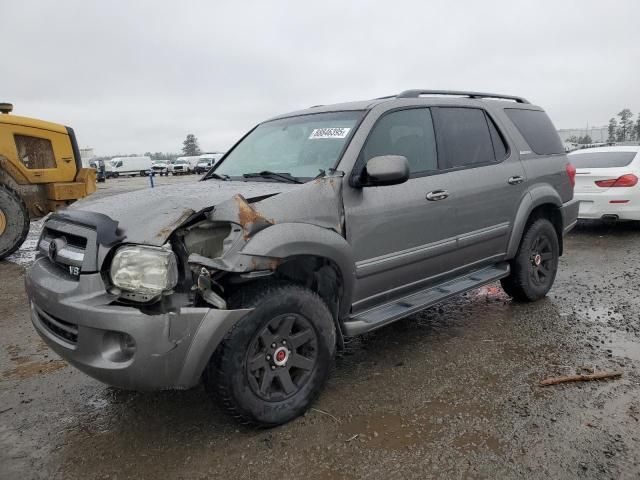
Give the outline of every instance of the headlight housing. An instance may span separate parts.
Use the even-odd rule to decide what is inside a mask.
[[[149,301],[174,288],[178,280],[178,273],[176,256],[173,252],[165,248],[133,245],[127,245],[118,249],[111,263],[110,275],[113,285],[123,291],[121,296],[136,301]]]

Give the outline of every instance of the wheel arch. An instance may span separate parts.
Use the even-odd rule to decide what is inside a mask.
[[[556,190],[547,185],[541,185],[531,189],[522,201],[517,211],[512,231],[507,250],[507,259],[511,259],[515,257],[526,228],[529,224],[539,218],[546,218],[551,221],[557,234],[559,246],[559,252],[561,256],[563,252],[563,220],[561,211],[562,203],[562,199]]]
[[[242,250],[243,254],[276,258],[282,260],[275,272],[301,283],[301,279],[308,282],[307,273],[315,273],[319,277],[318,269],[327,268],[335,271],[335,280],[338,284],[337,303],[333,313],[338,322],[347,316],[350,310],[355,281],[355,263],[351,247],[344,238],[334,231],[314,225],[299,223],[283,223],[271,226],[259,232],[252,237]],[[329,286],[319,287],[317,292],[323,299],[327,300]],[[336,326],[340,329],[340,323]]]

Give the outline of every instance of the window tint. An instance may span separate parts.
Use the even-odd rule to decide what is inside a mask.
[[[633,160],[637,153],[635,152],[591,152],[587,153],[581,153],[569,155],[571,163],[577,168],[611,168],[628,166]]]
[[[488,123],[491,137],[494,149],[495,157],[498,161],[504,160],[506,158],[508,149],[502,136],[499,132],[492,119],[488,115],[487,118]]]
[[[487,121],[483,110],[472,108],[445,108],[437,108],[436,113],[438,136],[438,145],[440,153],[440,168],[444,169],[488,163],[495,161],[494,149]]]
[[[374,157],[386,155],[401,155],[406,157],[409,163],[411,174],[416,173],[437,170],[437,162],[436,147],[432,119],[429,109],[420,108],[397,111],[385,115],[377,122],[369,136],[363,150],[364,161],[366,161]]]
[[[506,114],[514,124],[527,142],[533,152],[540,155],[555,154],[559,154],[564,153],[564,147],[551,121],[545,112],[541,111],[517,109],[505,109]]]
[[[37,169],[56,168],[55,158],[51,142],[50,140],[46,139],[23,135],[14,135],[15,141],[19,158],[26,168],[31,169]]]

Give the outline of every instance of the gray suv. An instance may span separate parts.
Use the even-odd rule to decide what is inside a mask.
[[[380,99],[311,108],[273,118],[252,128],[201,181],[143,190],[104,199],[89,198],[47,219],[39,243],[39,256],[25,277],[33,324],[48,345],[77,368],[106,384],[133,389],[187,389],[202,382],[235,417],[243,422],[269,426],[284,423],[305,412],[322,389],[344,337],[366,333],[481,285],[500,280],[505,291],[517,301],[534,301],[546,295],[553,284],[563,246],[563,235],[575,225],[579,205],[572,200],[575,169],[569,164],[561,142],[545,112],[522,98],[472,92],[412,90]]]

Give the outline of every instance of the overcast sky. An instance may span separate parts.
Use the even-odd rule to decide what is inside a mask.
[[[616,1],[388,1],[384,2],[312,1],[199,2],[191,1],[0,1],[2,59],[0,70],[0,101],[13,102],[15,113],[59,122],[75,127],[81,146],[93,146],[97,155],[154,151],[178,152],[187,133],[195,133],[204,151],[224,150],[253,125],[273,115],[313,105],[378,97],[411,88],[464,89],[521,95],[545,108],[558,128],[606,124],[611,116],[628,106],[635,114],[640,110],[640,0]]]

